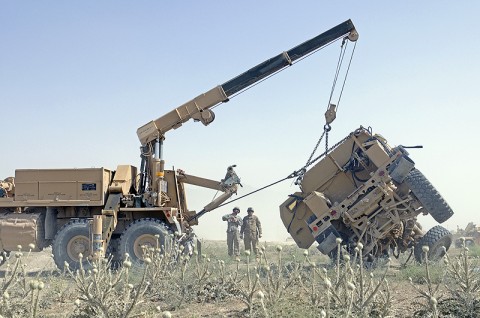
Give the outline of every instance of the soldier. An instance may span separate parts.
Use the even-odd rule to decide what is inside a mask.
[[[242,224],[242,219],[239,215],[240,211],[239,207],[234,207],[232,213],[222,216],[222,220],[228,222],[227,231],[227,237],[228,255],[231,256],[236,255],[234,256],[239,256],[240,252],[239,243],[240,245],[240,238],[239,231]]]
[[[254,253],[257,254],[258,248],[257,247],[258,239],[262,237],[262,232],[261,223],[257,216],[253,215],[254,210],[251,206],[247,210],[248,215],[243,218],[243,224],[241,227],[240,238],[244,239],[245,250],[253,250]]]

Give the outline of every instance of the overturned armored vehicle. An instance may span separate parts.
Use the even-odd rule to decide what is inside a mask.
[[[388,255],[396,256],[414,247],[414,254],[417,261],[422,261],[423,255],[422,246],[429,246],[428,259],[440,259],[452,244],[452,235],[448,230],[438,224],[425,233],[417,220],[418,214],[429,214],[439,223],[443,223],[453,215],[453,211],[434,187],[416,167],[403,146],[391,147],[381,135],[373,134],[371,129],[360,127],[345,138],[330,150],[319,157],[320,161],[300,175],[298,181],[301,191],[293,194],[280,206],[280,212],[283,223],[298,246],[302,248],[308,248],[316,241],[321,252],[332,257],[336,257],[338,237],[348,251],[352,251],[359,242],[363,244],[362,252],[364,257],[371,260]]]

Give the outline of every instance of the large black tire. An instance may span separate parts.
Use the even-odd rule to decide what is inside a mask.
[[[417,169],[413,169],[408,175],[404,181],[423,206],[426,211],[439,223],[442,223],[449,219],[454,213],[448,204],[437,190],[421,172]]]
[[[453,239],[452,235],[448,230],[441,226],[437,225],[430,229],[420,240],[415,246],[414,251],[415,258],[418,262],[422,263],[424,261],[424,257],[423,246],[428,246],[429,250],[427,254],[428,260],[435,261],[439,260],[443,257],[450,247],[452,243]]]
[[[66,261],[71,269],[75,270],[80,268],[80,261],[79,254],[82,253],[82,266],[89,269],[90,265],[86,258],[90,255],[90,232],[88,220],[82,219],[77,220],[74,220],[64,225],[56,235],[53,242],[52,251],[55,263],[59,269],[63,269]]]
[[[149,247],[157,248],[157,244],[162,249],[171,244],[170,232],[164,223],[157,219],[146,218],[144,219],[140,219],[130,224],[121,236],[119,247],[119,258],[124,259],[124,254],[128,252],[133,267],[138,268],[144,268],[143,255],[144,246]]]

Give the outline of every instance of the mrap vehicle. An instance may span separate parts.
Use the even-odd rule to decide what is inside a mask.
[[[439,223],[443,223],[453,215],[452,209],[426,177],[416,167],[404,146],[391,147],[383,136],[372,133],[371,129],[359,127],[330,149],[318,157],[318,163],[308,170],[302,170],[296,179],[301,191],[295,193],[280,206],[282,220],[288,231],[299,247],[307,248],[316,242],[320,251],[334,258],[338,252],[337,245],[339,240],[351,254],[361,242],[363,257],[371,261],[380,257],[397,256],[408,250],[413,251],[417,261],[422,262],[424,255],[422,246],[429,246],[428,258],[434,260],[441,259],[452,243],[452,234],[442,226],[436,225],[425,233],[416,217],[421,214],[429,214]]]

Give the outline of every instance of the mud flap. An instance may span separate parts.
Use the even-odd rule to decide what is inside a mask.
[[[341,237],[340,236],[340,235],[332,225],[328,226],[323,232],[316,237],[316,240],[318,243],[317,249],[324,254],[327,255],[337,246],[336,239]]]

